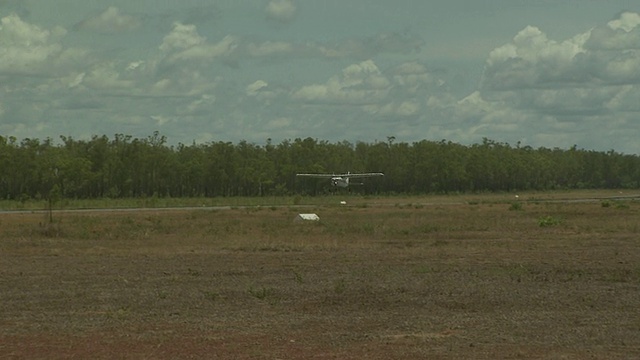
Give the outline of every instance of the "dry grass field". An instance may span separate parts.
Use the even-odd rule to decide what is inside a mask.
[[[311,208],[277,207],[234,207],[224,210],[188,210],[121,212],[55,212],[53,225],[43,213],[0,213],[0,359],[180,359],[467,359],[625,359],[640,358],[640,203],[630,200],[602,200],[573,203],[509,198],[477,198],[473,200],[416,198],[350,199],[348,206],[324,205]],[[316,212],[322,220],[310,223],[292,221],[299,212]]]

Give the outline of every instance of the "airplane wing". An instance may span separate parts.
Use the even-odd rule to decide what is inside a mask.
[[[306,177],[323,178],[328,178],[339,177],[342,175],[325,174],[307,173],[299,173],[301,174],[296,174],[296,176]]]
[[[332,178],[336,177],[349,178],[363,178],[370,177],[383,176],[385,175],[379,172],[377,173],[358,173],[336,174],[326,174],[308,173],[296,174],[296,176],[306,177],[325,178]]]
[[[375,173],[354,173],[338,175],[340,176],[352,178],[364,178],[371,177],[384,176],[384,174],[379,172]]]

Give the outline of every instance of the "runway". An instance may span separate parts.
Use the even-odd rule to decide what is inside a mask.
[[[337,200],[335,205],[326,203],[294,205],[228,205],[210,206],[158,207],[106,208],[82,208],[54,209],[53,213],[105,213],[128,212],[159,212],[182,211],[227,211],[235,209],[278,208],[305,209],[330,206],[351,207],[358,207],[363,205],[357,202],[342,204]],[[598,197],[532,199],[525,199],[521,197],[509,200],[505,199],[496,202],[510,203],[513,201],[518,201],[524,203],[583,203],[609,201],[636,201],[640,200],[640,194]],[[452,201],[427,202],[414,202],[400,203],[367,201],[365,206],[370,207],[407,206],[449,206],[469,204],[472,202],[466,201],[455,201],[452,197]],[[0,215],[13,214],[31,214],[48,213],[49,209],[28,209],[26,210],[0,210]]]

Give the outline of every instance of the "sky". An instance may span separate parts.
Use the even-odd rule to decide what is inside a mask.
[[[257,144],[309,137],[332,142],[377,142],[394,138],[398,142],[446,140],[467,145],[482,142],[483,138],[515,145],[566,149],[574,145],[583,149],[640,155],[640,2],[626,0],[157,0],[0,0],[0,136],[57,140],[62,135],[78,139],[118,134],[144,138],[158,131],[171,144],[246,141]]]

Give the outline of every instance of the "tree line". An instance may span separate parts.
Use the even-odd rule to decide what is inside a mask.
[[[315,195],[330,191],[328,181],[320,179],[299,179],[294,175],[299,172],[335,173],[352,172],[384,172],[386,177],[367,180],[353,191],[378,194],[409,194],[512,191],[597,188],[640,188],[640,158],[635,155],[579,149],[575,146],[566,149],[523,146],[483,139],[482,143],[467,146],[448,141],[396,142],[394,137],[371,143],[330,142],[310,138],[287,140],[275,145],[269,139],[264,146],[246,142],[217,142],[169,145],[165,136],[156,132],[145,138],[134,138],[130,135],[94,136],[89,140],[79,140],[63,135],[57,143],[49,138],[43,140],[26,138],[20,141],[13,137],[0,137],[0,198],[13,200],[46,199],[54,195],[69,198],[185,197],[270,196],[297,194]]]

